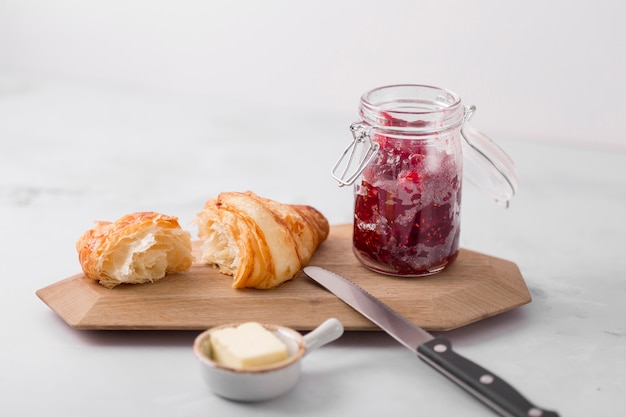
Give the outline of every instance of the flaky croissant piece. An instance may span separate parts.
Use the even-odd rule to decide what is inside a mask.
[[[181,229],[177,218],[153,212],[139,212],[128,214],[113,222],[97,222],[96,226],[83,234],[76,243],[80,263],[85,275],[108,288],[112,288],[122,283],[139,284],[157,281],[169,273],[182,272],[189,270],[193,262],[191,239],[190,233]]]
[[[309,261],[320,244],[327,238],[329,231],[329,224],[326,218],[313,207],[302,205],[289,205],[258,196],[250,191],[242,193],[238,192],[225,192],[207,201],[204,208],[197,216],[196,220],[199,236],[202,241],[201,261],[208,264],[217,265],[222,273],[233,276],[233,287],[265,289],[274,288],[295,277],[303,266]]]

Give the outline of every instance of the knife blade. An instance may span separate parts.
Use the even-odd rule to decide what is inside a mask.
[[[395,339],[414,353],[426,363],[460,386],[495,412],[505,417],[559,417],[558,413],[534,405],[512,386],[493,373],[455,352],[450,341],[444,337],[435,337],[399,314],[390,307],[351,281],[337,274],[317,266],[307,266],[302,270],[308,277],[317,282],[385,331]]]

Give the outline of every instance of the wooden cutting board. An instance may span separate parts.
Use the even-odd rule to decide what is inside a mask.
[[[232,278],[222,274],[215,268],[203,265],[194,265],[188,273],[170,275],[155,283],[138,285],[121,285],[110,290],[79,273],[38,290],[36,295],[72,327],[79,329],[127,329],[202,330],[219,324],[250,321],[280,324],[304,331],[313,329],[331,316],[341,320],[346,330],[378,330],[376,326],[302,273],[297,277],[272,290],[236,289],[231,288]],[[382,275],[367,270],[356,259],[351,250],[352,225],[332,226],[328,239],[320,246],[309,264],[327,268],[350,279],[416,324],[428,330],[441,331],[453,329],[515,308],[530,302],[531,297],[517,266],[512,262],[468,250],[462,248],[455,263],[441,273],[421,278],[401,278]]]

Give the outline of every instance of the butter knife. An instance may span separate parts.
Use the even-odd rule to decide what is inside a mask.
[[[303,270],[308,277],[320,284],[385,331],[403,345],[409,349],[429,365],[460,386],[501,416],[510,417],[558,417],[557,413],[534,405],[513,387],[496,375],[455,352],[449,340],[443,337],[435,337],[411,322],[351,281],[325,269],[314,266],[307,266]]]

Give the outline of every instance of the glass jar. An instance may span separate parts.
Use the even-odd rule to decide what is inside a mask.
[[[354,184],[354,197],[353,251],[360,262],[370,269],[381,273],[398,276],[422,276],[436,273],[444,269],[456,259],[459,249],[461,197],[464,159],[469,160],[474,172],[482,171],[486,162],[490,169],[479,176],[479,183],[507,205],[517,186],[511,161],[496,145],[476,130],[464,135],[461,128],[476,108],[463,106],[458,95],[445,89],[422,85],[394,85],[374,89],[361,96],[359,111],[361,121],[351,124],[353,139],[333,170],[333,175],[341,185]]]

